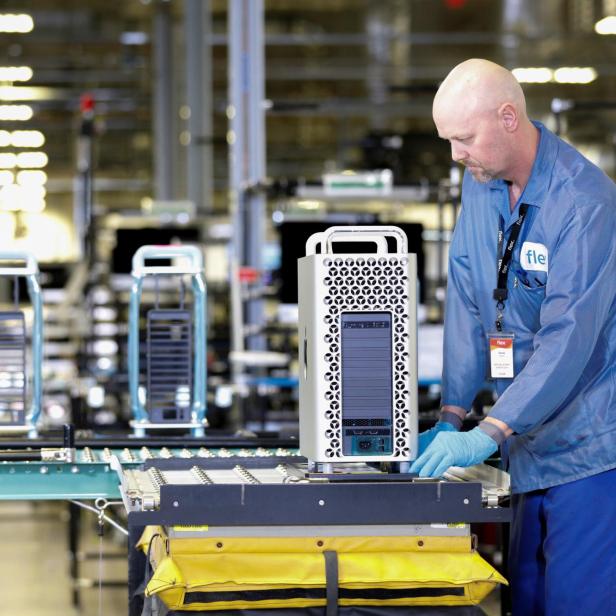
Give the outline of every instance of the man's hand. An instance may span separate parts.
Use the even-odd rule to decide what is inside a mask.
[[[498,446],[495,440],[478,427],[470,431],[458,433],[443,431],[436,434],[432,442],[427,448],[415,461],[410,469],[410,473],[417,473],[421,477],[440,477],[451,466],[469,466],[483,462],[486,458],[497,450]]]
[[[439,432],[457,432],[457,430],[452,423],[442,421],[438,421],[433,427],[419,434],[418,439],[418,456],[421,456],[427,448],[433,441]]]

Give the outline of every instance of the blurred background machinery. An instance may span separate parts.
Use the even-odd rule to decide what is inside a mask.
[[[296,430],[296,258],[309,234],[335,224],[394,224],[403,227],[418,258],[420,311],[420,391],[423,409],[438,404],[438,340],[446,280],[447,244],[458,208],[460,169],[451,167],[447,144],[436,137],[431,118],[431,98],[450,67],[467,57],[486,57],[510,67],[525,86],[530,113],[573,142],[608,173],[615,173],[616,72],[608,59],[614,55],[613,1],[553,0],[549,2],[468,0],[315,1],[137,0],[122,3],[31,0],[14,7],[4,1],[0,18],[4,64],[0,75],[0,242],[5,249],[30,251],[39,262],[46,328],[42,414],[50,427],[71,420],[84,430],[127,426],[127,332],[130,262],[138,247],[149,244],[189,244],[203,250],[208,288],[208,418],[213,428]],[[8,288],[0,298],[10,303]]]

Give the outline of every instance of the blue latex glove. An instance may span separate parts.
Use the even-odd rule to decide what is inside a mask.
[[[438,433],[444,431],[449,432],[458,431],[451,423],[444,421],[438,421],[433,427],[419,434],[418,439],[418,457],[422,454],[432,442]]]
[[[469,466],[483,462],[486,458],[497,450],[498,446],[495,440],[478,427],[468,432],[442,432],[436,435],[432,443],[423,454],[418,457],[410,468],[410,473],[417,473],[421,477],[440,477],[451,466]]]

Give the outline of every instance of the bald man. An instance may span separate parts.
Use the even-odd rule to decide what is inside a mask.
[[[523,91],[509,70],[486,60],[471,59],[455,67],[441,85],[434,99],[433,118],[440,137],[450,142],[453,159],[466,167],[462,190],[462,206],[450,247],[446,311],[441,419],[434,428],[420,435],[419,456],[410,469],[422,476],[440,476],[451,465],[466,466],[482,462],[500,447],[511,478],[514,515],[509,566],[515,616],[616,615],[616,186],[602,171],[539,123],[528,119]],[[463,419],[487,377],[492,378],[498,398],[488,417],[470,431],[459,433]]]

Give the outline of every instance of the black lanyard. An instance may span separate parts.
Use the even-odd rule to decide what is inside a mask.
[[[497,316],[495,324],[498,332],[502,331],[502,325],[503,311],[505,307],[505,301],[508,297],[507,282],[508,274],[515,246],[519,237],[522,226],[527,213],[528,205],[523,203],[519,209],[520,214],[513,226],[503,256],[498,259],[497,266],[497,285],[493,292],[493,299],[496,300]],[[500,255],[502,248],[504,236],[504,232],[501,224],[499,227],[498,238],[498,255]]]

